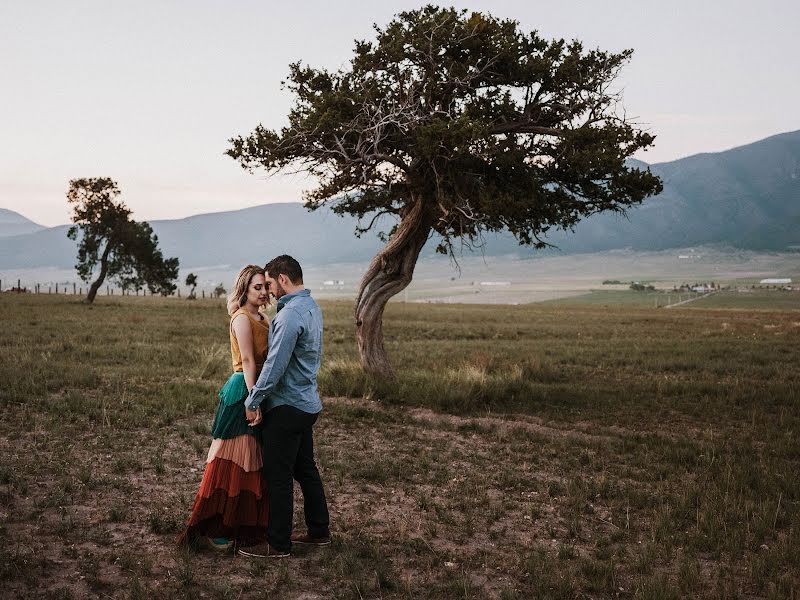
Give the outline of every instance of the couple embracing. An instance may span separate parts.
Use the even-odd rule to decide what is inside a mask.
[[[240,271],[228,301],[231,351],[234,372],[219,392],[220,402],[212,426],[212,440],[203,477],[186,530],[179,536],[179,543],[206,546],[223,552],[235,548],[239,555],[256,558],[289,556],[293,542],[321,546],[330,545],[329,516],[323,485],[314,458],[313,427],[322,408],[317,387],[317,375],[320,365],[323,323],[321,310],[304,287],[301,267],[293,257],[282,255],[272,260],[263,269],[251,264]],[[293,505],[293,480],[298,480],[303,494],[307,533],[292,535]],[[270,303],[270,295],[277,300],[277,313],[271,324],[260,310]]]

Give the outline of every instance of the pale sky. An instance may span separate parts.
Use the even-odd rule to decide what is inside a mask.
[[[331,69],[344,66],[352,55],[353,39],[372,38],[372,23],[386,24],[397,11],[421,7],[425,2],[366,0],[345,1],[143,0],[1,0],[0,11],[0,207],[12,209],[43,225],[63,224],[70,220],[65,195],[69,178],[107,176],[116,179],[135,218],[149,220],[236,209],[270,202],[299,201],[306,182],[296,177],[250,176],[224,154],[229,137],[247,133],[260,122],[271,129],[283,126],[292,98],[279,87],[293,60]],[[800,129],[798,49],[800,34],[800,2],[793,0],[742,1],[738,0],[617,0],[591,1],[483,0],[445,3],[518,20],[525,30],[537,29],[545,38],[578,38],[588,46],[614,51],[633,47],[635,55],[620,77],[626,111],[657,136],[655,148],[637,157],[652,163],[743,145],[774,134]]]

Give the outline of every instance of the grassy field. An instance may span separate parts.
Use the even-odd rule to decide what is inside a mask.
[[[694,292],[652,291],[634,291],[626,289],[595,290],[578,295],[550,300],[549,304],[561,306],[591,306],[615,309],[626,308],[661,308],[683,301],[692,300],[680,306],[686,308],[785,311],[800,311],[800,291],[792,291],[772,289],[740,289],[722,289],[709,295]]]
[[[700,295],[695,293],[684,292],[683,294],[676,293],[667,293],[659,291],[632,291],[625,286],[625,289],[615,289],[595,290],[579,295],[551,300],[550,303],[555,305],[568,306],[604,307],[617,309],[624,308],[640,308],[645,309],[661,307]]]
[[[0,295],[0,580],[6,597],[411,598],[800,598],[800,313],[794,305],[775,310],[714,309],[695,303],[671,310],[586,303],[494,306],[391,304],[386,319],[386,344],[400,376],[393,385],[368,379],[358,370],[349,303],[325,302],[326,336],[321,384],[327,406],[316,431],[318,458],[330,500],[335,545],[270,564],[177,550],[172,543],[186,517],[201,477],[217,390],[229,372],[227,320],[220,301],[102,297],[91,307],[65,296]]]
[[[763,289],[745,289],[741,291],[737,290],[726,291],[698,300],[690,305],[694,308],[712,308],[746,310],[775,310],[800,311],[800,291],[773,290]]]

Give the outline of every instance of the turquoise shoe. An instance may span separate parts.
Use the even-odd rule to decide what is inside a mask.
[[[230,551],[233,547],[233,541],[225,537],[212,538],[208,537],[206,539],[206,543],[209,548],[219,552],[226,552]]]

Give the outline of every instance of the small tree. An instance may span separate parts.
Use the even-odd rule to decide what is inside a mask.
[[[189,273],[186,278],[186,279],[184,284],[191,287],[190,293],[187,298],[192,300],[196,298],[197,276],[193,273]]]
[[[362,280],[355,305],[356,334],[362,365],[368,373],[392,375],[383,344],[382,317],[387,301],[410,283],[418,256],[431,235],[438,238],[438,251],[453,256],[455,244],[480,245],[483,233],[509,230],[521,243],[541,248],[547,245],[544,237],[551,229],[571,229],[581,218],[606,210],[621,212],[662,189],[658,178],[625,162],[637,151],[652,144],[654,137],[637,129],[618,107],[620,98],[610,88],[618,72],[633,52],[584,51],[581,42],[546,41],[536,33],[521,32],[516,21],[496,19],[490,15],[429,6],[400,14],[384,30],[376,26],[376,41],[358,41],[349,67],[334,73],[293,63],[287,85],[296,97],[286,128],[275,132],[259,125],[250,136],[234,138],[227,153],[247,169],[275,172],[288,167],[317,177],[320,186],[306,194],[306,206],[312,210],[328,202],[338,214],[351,214],[367,220],[358,233],[371,229],[379,215],[393,215],[396,225],[388,232],[387,243],[370,264]]]
[[[73,206],[72,225],[67,234],[70,239],[76,240],[81,231],[76,269],[82,280],[89,283],[98,264],[99,268],[96,279],[91,283],[86,300],[90,303],[95,299],[98,290],[107,278],[114,280],[122,287],[140,289],[145,286],[153,293],[168,295],[175,291],[178,272],[178,258],[164,259],[158,247],[158,239],[148,222],[136,222],[130,218],[131,212],[118,198],[120,191],[116,183],[109,178],[83,178],[70,181],[66,199]]]
[[[215,298],[219,298],[225,295],[227,292],[225,288],[222,283],[219,283],[214,289],[213,291]]]

